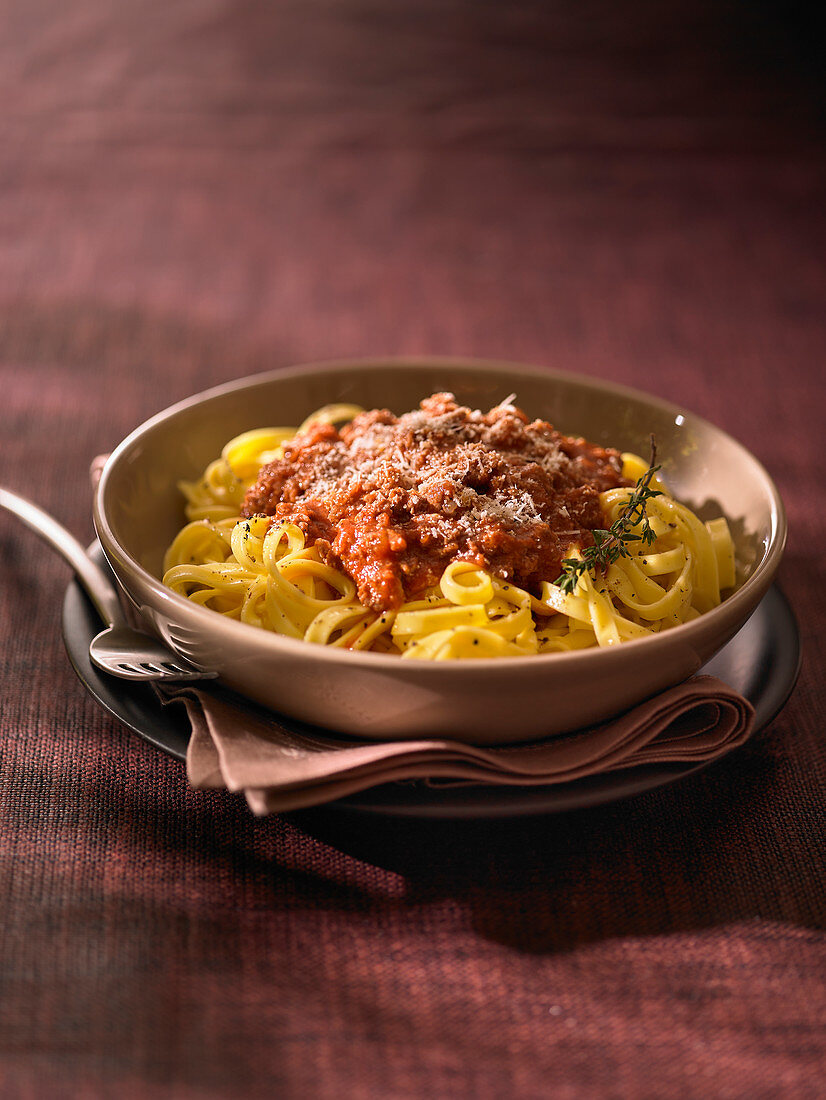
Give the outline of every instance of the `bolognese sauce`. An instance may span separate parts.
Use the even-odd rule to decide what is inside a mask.
[[[559,433],[546,421],[531,420],[508,400],[485,413],[458,404],[451,393],[437,393],[422,401],[419,409],[397,416],[385,409],[362,412],[340,429],[317,421],[283,447],[283,457],[263,466],[245,498],[243,516],[263,515],[298,526],[327,563],[352,577],[362,604],[378,611],[396,608],[435,585],[450,561],[466,561],[535,593],[543,580],[553,580],[560,572],[562,560],[571,544],[591,545],[592,531],[604,525],[598,497],[601,491],[630,484],[622,478],[620,452]]]

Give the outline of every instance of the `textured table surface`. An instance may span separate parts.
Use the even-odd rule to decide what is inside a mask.
[[[593,811],[519,821],[440,824],[350,818],[333,811],[255,821],[237,796],[190,792],[180,764],[154,751],[97,708],[74,677],[60,642],[60,607],[68,570],[10,518],[0,516],[0,625],[5,639],[0,714],[0,1091],[2,1097],[699,1097],[823,1096],[826,972],[824,648],[824,361],[826,357],[826,98],[813,47],[817,35],[796,6],[637,1],[629,5],[350,0],[150,0],[138,6],[101,0],[7,0],[0,4],[0,483],[36,498],[86,541],[91,538],[87,464],[150,414],[201,387],[260,370],[332,356],[435,353],[525,360],[636,385],[712,418],[756,453],[780,484],[792,529],[780,581],[800,620],[805,662],[797,691],[780,717],[745,749],[684,784]]]

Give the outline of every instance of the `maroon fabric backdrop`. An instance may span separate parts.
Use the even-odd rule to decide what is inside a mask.
[[[815,31],[797,6],[700,3],[495,4],[462,0],[305,2],[12,0],[0,5],[0,482],[38,499],[83,538],[91,538],[87,464],[149,414],[198,389],[245,373],[322,357],[431,352],[528,360],[633,384],[711,417],[757,453],[780,483],[792,533],[780,580],[799,615],[805,658],[802,680],[781,718],[743,750],[687,783],[591,812],[503,823],[423,824],[348,818],[332,810],[256,822],[236,796],[189,792],[181,765],[151,749],[98,709],[74,677],[60,643],[60,607],[68,570],[11,519],[0,515],[0,623],[4,644],[0,714],[0,1095],[14,1097],[593,1097],[822,1097],[826,985],[824,872],[824,502],[822,468],[826,342],[826,145]]]

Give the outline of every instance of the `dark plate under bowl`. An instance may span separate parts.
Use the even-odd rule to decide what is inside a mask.
[[[640,794],[701,771],[708,763],[657,765],[614,771],[571,782],[537,787],[516,787],[430,784],[420,781],[382,785],[331,804],[344,809],[415,817],[454,818],[500,817],[557,812],[586,808]],[[752,736],[771,722],[789,698],[800,669],[799,631],[793,612],[780,590],[773,586],[746,624],[701,671],[722,680],[749,700],[757,712]],[[76,673],[90,694],[109,712],[149,743],[183,761],[191,731],[183,706],[162,706],[150,685],[117,679],[96,668],[89,659],[89,644],[101,628],[100,620],[81,586],[73,580],[64,598],[62,626],[66,649]],[[206,682],[201,689],[226,694],[219,686]],[[301,724],[279,716],[279,721],[306,730]],[[94,555],[105,565],[101,551]]]

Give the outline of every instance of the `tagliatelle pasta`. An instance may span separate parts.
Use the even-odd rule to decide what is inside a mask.
[[[196,483],[182,483],[188,521],[166,553],[164,583],[183,596],[228,617],[308,643],[429,660],[528,655],[618,644],[684,623],[713,608],[735,581],[733,544],[724,518],[704,523],[660,484],[645,508],[654,541],[643,541],[640,523],[630,528],[626,555],[594,574],[585,570],[571,593],[554,583],[562,556],[580,556],[595,527],[609,528],[621,515],[647,465],[638,455],[622,455],[558,434],[544,421],[531,422],[507,400],[486,415],[457,405],[450,395],[434,395],[415,412],[398,418],[380,409],[367,414],[354,406],[330,405],[312,414],[299,428],[257,429],[232,439]]]

